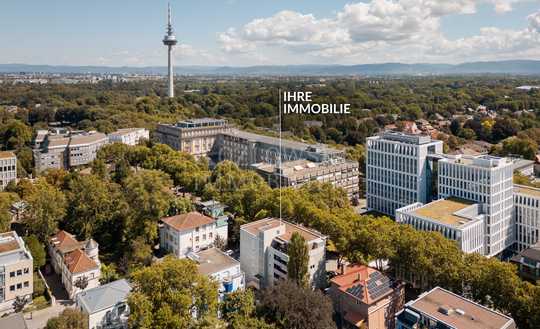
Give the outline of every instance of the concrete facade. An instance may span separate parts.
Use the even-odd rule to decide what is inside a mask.
[[[9,151],[0,152],[0,186],[2,190],[12,181],[16,181],[17,177],[17,157],[13,152]]]
[[[112,143],[116,142],[121,143],[132,146],[137,145],[142,140],[149,140],[150,136],[148,130],[144,128],[123,128],[125,129],[120,129],[108,135],[109,142]]]

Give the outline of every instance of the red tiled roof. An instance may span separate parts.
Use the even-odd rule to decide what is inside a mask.
[[[386,276],[375,269],[374,269],[364,265],[356,265],[346,267],[345,274],[339,275],[331,279],[331,283],[337,285],[338,289],[344,293],[349,293],[350,290],[356,287],[361,288],[355,290],[359,291],[360,295],[354,295],[355,298],[359,299],[364,303],[370,305],[387,296],[389,292],[394,290],[393,289],[384,294],[383,294],[374,299],[370,295],[369,290],[378,287],[380,282],[376,281],[372,288],[369,288],[368,283],[372,274],[379,272],[381,278]]]
[[[161,220],[168,225],[179,231],[184,230],[193,229],[197,227],[200,227],[205,225],[214,223],[214,219],[213,219],[198,212],[189,212],[189,213],[168,217],[162,218]]]
[[[99,268],[95,261],[89,258],[84,252],[79,249],[74,249],[76,250],[72,251],[65,255],[64,260],[69,271],[74,274],[86,272],[94,269]]]
[[[65,253],[81,247],[81,242],[77,241],[71,234],[65,231],[61,230],[59,232],[50,238],[50,241],[55,247],[57,249],[63,253]]]

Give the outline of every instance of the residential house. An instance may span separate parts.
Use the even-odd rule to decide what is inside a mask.
[[[0,312],[9,311],[13,310],[13,303],[17,297],[21,297],[31,301],[33,290],[33,259],[22,238],[18,236],[16,231],[0,233]]]
[[[523,250],[516,255],[511,258],[510,261],[518,266],[519,274],[524,278],[536,282],[540,279],[540,243],[538,243],[533,245],[528,248]]]
[[[99,256],[99,245],[92,239],[85,241],[79,241],[72,235],[65,231],[61,230],[49,239],[49,254],[51,258],[51,263],[56,273],[61,277],[61,281],[67,292],[70,298],[74,298],[79,292],[99,286],[99,279],[101,275]],[[84,287],[80,286],[82,282]]]
[[[88,317],[88,329],[128,329],[129,307],[127,303],[127,298],[131,290],[131,286],[125,279],[121,279],[81,292],[76,297],[76,307]]]

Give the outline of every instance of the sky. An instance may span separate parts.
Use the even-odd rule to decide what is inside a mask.
[[[475,61],[516,59],[540,59],[540,0],[250,0],[171,0],[174,31],[179,42],[174,51],[175,65],[227,65],[231,66],[305,64],[362,64],[392,62],[415,63],[457,63]],[[139,66],[166,66],[166,47],[160,43],[165,33],[167,0],[102,0],[84,1],[62,0],[27,0],[23,1],[3,1],[0,11],[0,63],[68,65]]]

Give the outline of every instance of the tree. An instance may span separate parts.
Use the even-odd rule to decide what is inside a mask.
[[[59,316],[49,319],[47,322],[45,329],[88,329],[88,321],[87,316],[80,311],[76,309],[72,308],[66,308]]]
[[[74,284],[74,286],[82,290],[86,289],[89,283],[88,277],[87,277],[83,275],[77,278]]]
[[[0,192],[0,232],[5,232],[10,230],[10,224],[12,219],[12,215],[10,211],[12,204],[19,200],[18,195],[14,193],[4,192]]]
[[[18,120],[11,120],[1,127],[0,134],[2,143],[6,149],[12,150],[14,149],[19,150],[25,145],[29,144],[32,139],[32,129],[28,126],[22,122]]]
[[[101,285],[120,279],[120,276],[117,271],[116,264],[112,263],[108,265],[103,263],[101,265],[101,275],[99,280]]]
[[[28,209],[24,215],[23,222],[30,233],[36,235],[42,243],[56,231],[58,222],[65,216],[66,200],[64,194],[57,188],[46,182],[44,178],[39,178],[34,185],[34,189],[31,194],[25,197],[25,200],[28,204]]]
[[[294,232],[291,237],[290,241],[287,247],[288,251],[289,260],[287,264],[287,274],[289,279],[293,281],[297,284],[303,286],[307,286],[309,278],[308,276],[308,272],[309,252],[307,244],[305,240],[298,232]]]
[[[13,307],[15,312],[17,313],[22,312],[26,305],[28,304],[29,300],[24,296],[16,296],[16,297],[13,303]]]
[[[46,256],[45,247],[39,240],[36,235],[30,235],[24,239],[27,247],[32,255],[33,261],[34,270],[38,270],[41,267],[45,265],[46,260]]]
[[[269,323],[274,323],[277,328],[290,329],[288,328],[301,329],[310,329],[314,328],[327,329],[335,329],[336,327],[332,319],[333,309],[330,299],[319,291],[301,287],[289,280],[283,280],[263,291],[261,298],[261,313]]]
[[[135,271],[132,276],[133,289],[128,298],[128,302],[131,312],[129,320],[130,327],[152,329],[171,328],[187,328],[193,319],[193,314],[198,319],[203,319],[207,316],[217,316],[218,297],[217,283],[198,273],[197,265],[190,260],[166,257],[163,261]]]

